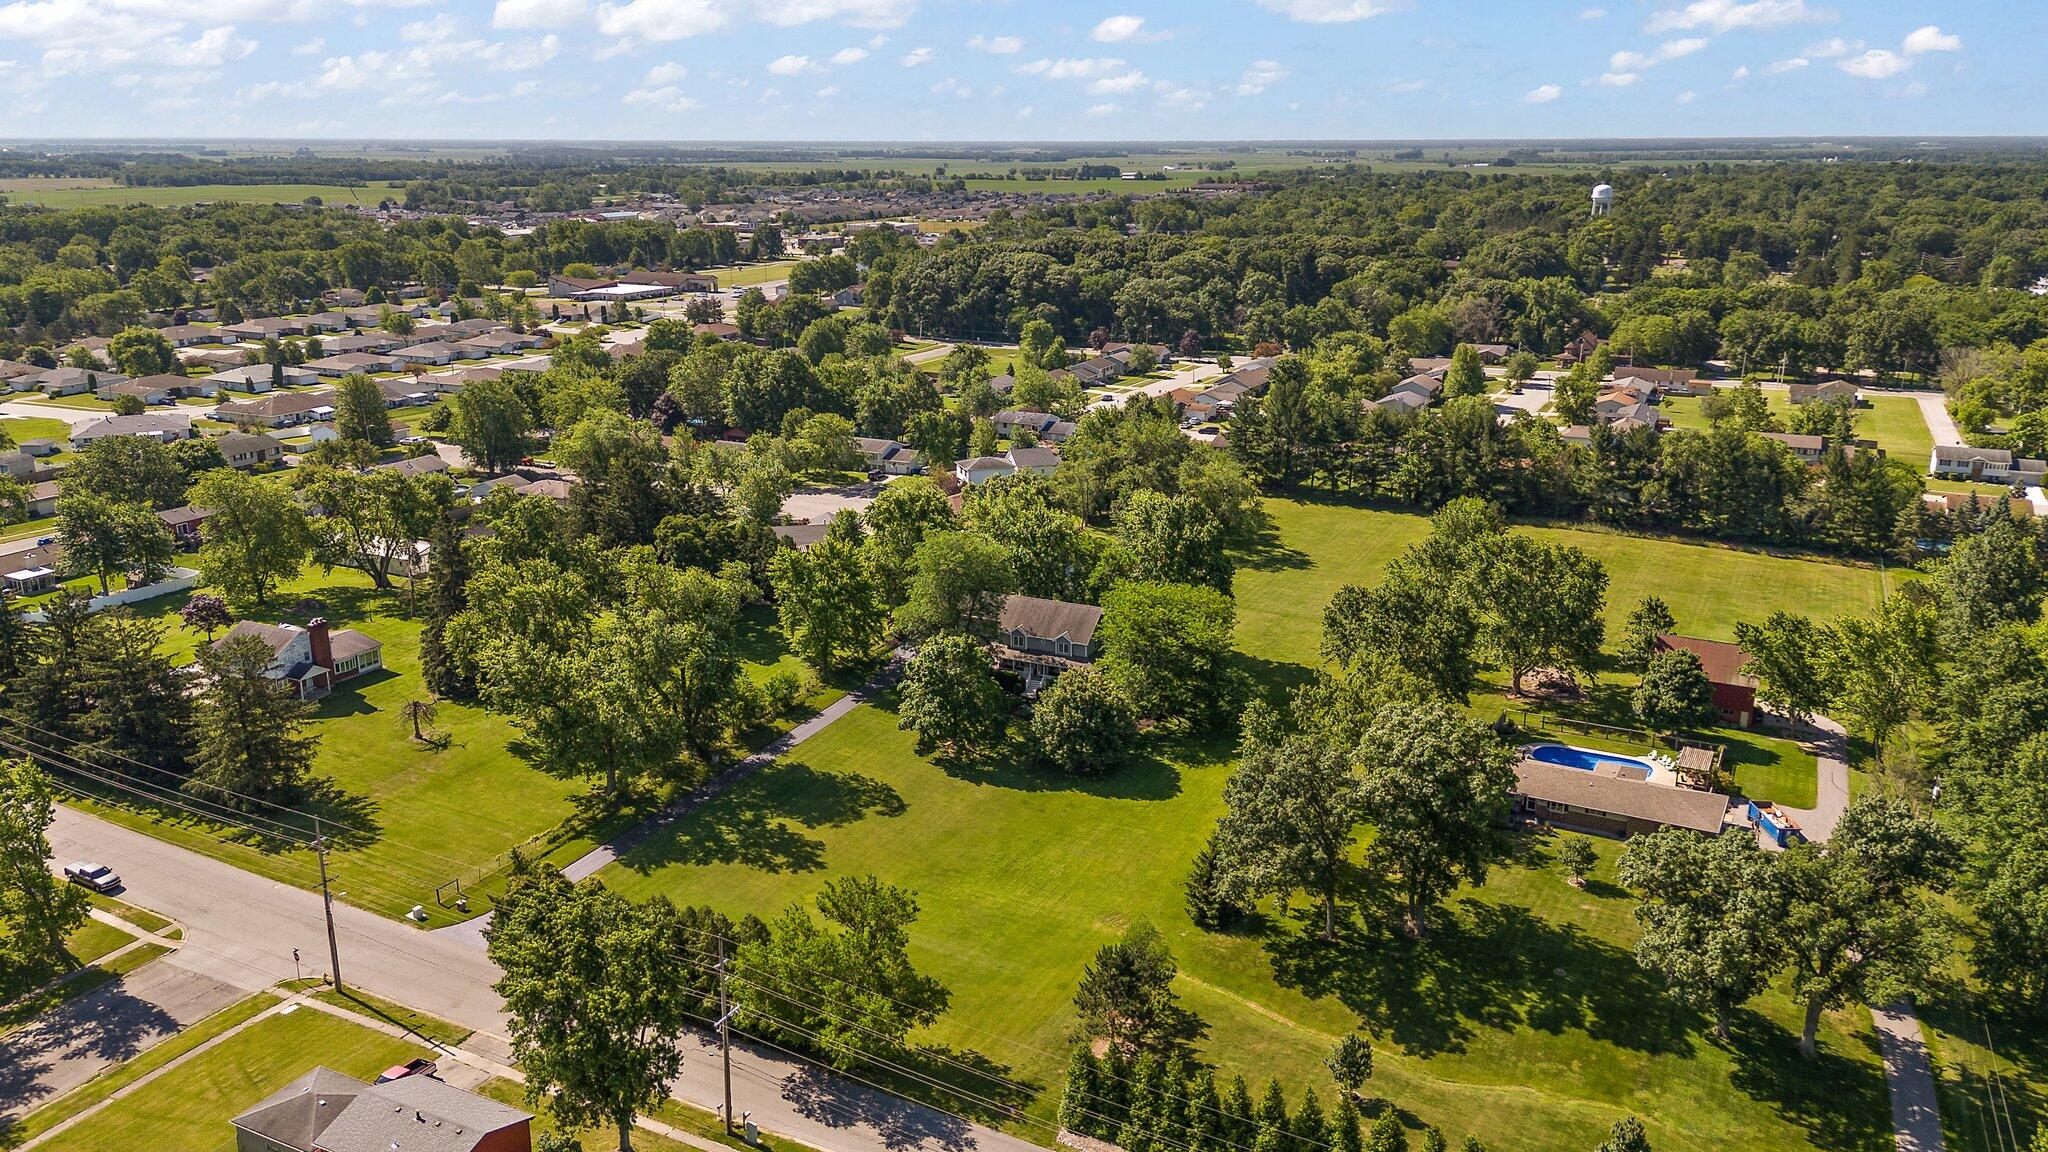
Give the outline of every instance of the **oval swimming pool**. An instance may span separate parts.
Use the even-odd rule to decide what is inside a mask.
[[[1605,763],[1652,772],[1652,767],[1647,761],[1623,755],[1603,752],[1566,745],[1552,743],[1535,745],[1528,748],[1525,754],[1534,760],[1593,772]]]

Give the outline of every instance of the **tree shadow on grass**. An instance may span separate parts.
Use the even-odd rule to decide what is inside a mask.
[[[1313,938],[1313,927],[1269,940],[1267,948],[1278,982],[1316,998],[1335,996],[1367,1024],[1417,1056],[1460,1052],[1480,1028],[1506,1030],[1521,1027],[1554,1034],[1573,1029],[1599,1041],[1658,1055],[1690,1054],[1697,1018],[1674,1003],[1626,951],[1582,932],[1576,925],[1553,925],[1520,905],[1490,904],[1466,896],[1436,911],[1428,938],[1413,941],[1390,931],[1366,933],[1349,924],[1335,947]],[[1394,908],[1383,902],[1359,909],[1366,923],[1394,923]]]
[[[872,816],[898,817],[908,809],[900,794],[890,785],[862,774],[821,772],[799,761],[785,761],[769,772],[743,780],[713,802],[653,831],[621,857],[622,865],[643,874],[672,865],[734,864],[774,873],[814,871],[824,867],[823,842],[802,829],[844,826]]]
[[[1823,1043],[1812,1059],[1799,1055],[1796,1035],[1753,1010],[1742,1010],[1733,1017],[1729,1046],[1735,1056],[1732,1085],[1751,1098],[1773,1104],[1782,1118],[1806,1131],[1815,1147],[1843,1152],[1889,1147],[1892,1141],[1887,1090],[1880,1064],[1859,1062]],[[1859,1041],[1874,1049],[1874,1038],[1866,1035]]]
[[[1037,762],[1028,744],[1013,739],[1000,750],[973,758],[944,754],[933,756],[930,761],[949,776],[963,782],[1025,792],[1071,792],[1107,799],[1155,801],[1171,799],[1181,793],[1180,769],[1159,755],[1162,750],[1157,742],[1143,739],[1129,763],[1104,775],[1088,777],[1073,776]]]

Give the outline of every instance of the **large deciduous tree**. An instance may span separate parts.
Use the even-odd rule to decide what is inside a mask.
[[[741,946],[733,966],[742,1021],[813,1048],[837,1068],[858,1067],[861,1055],[898,1055],[909,1032],[934,1022],[950,1003],[950,993],[939,981],[916,970],[908,956],[908,930],[920,911],[913,893],[865,875],[828,881],[815,900],[823,925],[802,905],[793,906],[771,925],[766,939]],[[791,995],[799,987],[811,995]]]
[[[939,748],[956,755],[973,755],[1002,741],[1007,727],[1010,700],[993,674],[988,648],[967,636],[950,632],[936,636],[921,644],[905,670],[898,710],[900,728],[915,732],[917,754],[928,755]]]
[[[515,857],[513,872],[486,935],[489,956],[505,973],[493,987],[505,1001],[514,1052],[525,1075],[528,1102],[545,1105],[561,1127],[573,1130],[607,1122],[617,1129],[620,1152],[629,1152],[635,1117],[652,1110],[668,1098],[670,1081],[682,1066],[681,1038],[699,998],[675,972],[692,941],[683,919],[664,896],[636,905],[593,881],[574,885],[552,868]]]
[[[1784,902],[1767,857],[1749,836],[1704,837],[1687,830],[1669,828],[1632,839],[1620,858],[1619,880],[1643,897],[1635,913],[1644,930],[1634,949],[1637,961],[1647,971],[1659,976],[1688,1007],[1712,1015],[1717,1036],[1728,1038],[1733,1011],[1764,989],[1783,960],[1775,930]]]
[[[1095,776],[1114,772],[1128,763],[1138,736],[1136,713],[1120,691],[1102,674],[1089,669],[1074,669],[1063,674],[1041,693],[1033,708],[1030,727],[1031,742],[1040,761],[1068,775]]]
[[[1302,889],[1316,894],[1322,906],[1322,934],[1325,940],[1336,938],[1338,897],[1347,857],[1358,825],[1370,810],[1365,785],[1345,745],[1312,734],[1285,734],[1278,715],[1264,703],[1254,703],[1246,715],[1240,765],[1225,785],[1226,813],[1218,824],[1215,841],[1222,891],[1239,899],[1264,895],[1287,896]]]
[[[525,455],[531,426],[531,415],[513,382],[502,377],[496,380],[477,381],[468,385],[449,402],[449,436],[479,468],[494,474],[503,472],[518,462]]]
[[[234,471],[223,469],[205,473],[191,491],[194,504],[214,512],[205,523],[198,563],[208,582],[221,589],[230,599],[265,604],[276,585],[299,575],[310,553],[312,537],[305,514],[284,487]]]
[[[825,537],[807,550],[779,549],[769,563],[769,581],[775,593],[779,622],[794,651],[815,668],[829,671],[873,654],[887,627],[888,613],[876,581],[869,570],[863,550],[859,515],[847,510],[834,519]]]
[[[1133,582],[1118,585],[1103,599],[1104,616],[1097,633],[1103,652],[1097,663],[1102,673],[1123,692],[1142,717],[1185,721],[1198,726],[1220,719],[1239,697],[1239,686],[1229,659],[1234,649],[1235,606],[1228,597],[1212,588],[1184,584]]]
[[[83,892],[59,880],[50,868],[52,850],[46,833],[54,818],[54,801],[47,781],[36,765],[25,759],[0,761],[0,969],[11,966],[30,970],[61,956],[65,937],[85,922],[90,908]]]
[[[1355,758],[1363,777],[1362,796],[1376,828],[1367,857],[1388,876],[1402,896],[1409,931],[1426,935],[1428,911],[1462,881],[1480,884],[1503,847],[1504,830],[1514,783],[1513,753],[1485,726],[1444,703],[1392,704],[1381,712],[1360,743]]]

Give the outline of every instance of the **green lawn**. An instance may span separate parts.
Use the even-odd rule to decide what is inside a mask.
[[[0,1148],[13,1149],[106,1099],[115,1092],[277,1003],[270,995],[257,995],[236,1003],[161,1041],[135,1058],[107,1070],[81,1086],[41,1106],[11,1124],[0,1123]]]
[[[433,1017],[367,992],[351,987],[339,992],[321,982],[307,981],[307,985],[317,989],[311,993],[313,998],[345,1010],[376,1019],[412,1031],[428,1043],[457,1048],[474,1034],[474,1030]]]
[[[1714,1044],[1698,1020],[1670,1005],[1626,952],[1636,933],[1629,899],[1611,884],[1614,842],[1598,841],[1602,881],[1585,893],[1567,887],[1537,841],[1485,887],[1459,893],[1431,942],[1399,940],[1384,906],[1350,914],[1347,941],[1331,949],[1304,938],[1300,909],[1265,933],[1207,934],[1192,927],[1182,907],[1181,878],[1218,814],[1230,764],[1222,750],[1155,744],[1158,758],[1105,781],[1079,782],[1009,765],[943,765],[915,756],[887,706],[867,705],[606,871],[604,880],[638,897],[656,893],[764,916],[812,895],[832,876],[873,874],[916,891],[923,915],[911,934],[913,959],[952,989],[952,1008],[923,1040],[982,1056],[1039,1091],[1030,1110],[1047,1117],[1055,1104],[1076,981],[1091,952],[1140,917],[1164,931],[1183,966],[1176,991],[1211,1027],[1202,1054],[1228,1072],[1329,1089],[1320,1062],[1337,1036],[1364,1026],[1378,1049],[1373,1090],[1423,1121],[1478,1135],[1494,1150],[1591,1148],[1623,1113],[1643,1115],[1658,1148],[1877,1149],[1889,1146],[1881,1081],[1865,1024],[1853,1013],[1829,1020],[1822,1061],[1808,1069],[1794,1055],[1796,1011],[1778,992],[1759,999],[1730,1047]]]
[[[1526,528],[1535,536],[1585,549],[1605,565],[1609,576],[1608,619],[1611,634],[1643,595],[1656,594],[1669,605],[1683,633],[1714,639],[1732,639],[1736,621],[1760,621],[1777,609],[1829,617],[1873,608],[1887,577],[1874,567],[1579,528]],[[1250,558],[1236,580],[1239,649],[1257,659],[1312,665],[1317,662],[1323,609],[1341,585],[1376,582],[1384,564],[1427,534],[1428,522],[1422,515],[1341,504],[1272,499],[1264,502],[1277,528],[1267,547]]]
[[[1894,395],[1874,395],[1866,398],[1867,406],[1857,409],[1856,430],[1859,437],[1873,440],[1891,457],[1908,463],[1918,471],[1925,470],[1933,445],[1933,437],[1913,397]],[[1709,426],[1701,411],[1702,399],[1695,397],[1673,396],[1664,399],[1658,406],[1659,412],[1677,428],[1703,429]],[[1793,410],[1785,390],[1767,390],[1764,394],[1770,411],[1785,420]]]
[[[788,277],[789,272],[800,260],[788,259],[747,265],[709,269],[705,271],[714,276],[719,287],[723,289],[754,286],[784,280]]]
[[[319,184],[232,185],[210,184],[175,187],[65,187],[62,180],[45,187],[28,180],[14,180],[0,194],[11,204],[36,204],[59,209],[138,204],[158,206],[183,206],[211,202],[256,203],[297,203],[316,195],[329,205],[346,204],[374,205],[385,199],[403,199],[403,186],[380,180],[360,187]]]
[[[432,727],[448,738],[441,748],[419,744],[400,714],[406,702],[423,694],[419,671],[419,621],[407,615],[405,586],[378,593],[363,574],[342,568],[323,575],[317,567],[274,595],[272,609],[243,611],[250,617],[304,624],[312,613],[295,610],[300,601],[310,597],[334,627],[356,628],[383,643],[384,671],[344,683],[318,705],[313,729],[320,742],[313,774],[331,784],[300,807],[326,821],[321,829],[336,841],[329,865],[338,898],[396,918],[417,904],[427,911],[426,928],[451,923],[486,909],[515,847],[560,864],[572,859],[639,817],[639,812],[609,812],[596,803],[588,782],[552,778],[513,751],[516,732],[508,719],[475,706],[442,701]],[[317,864],[312,852],[117,793],[87,807],[112,819],[301,888],[318,888]],[[752,675],[765,676],[768,666],[804,668],[771,630],[772,612],[750,614],[744,653]],[[176,659],[186,659],[205,637],[182,626],[176,614],[187,597],[181,594],[141,604],[136,611],[167,623],[166,647]],[[309,815],[261,812],[309,840],[315,826]],[[798,709],[803,715],[825,705],[849,685],[821,687]],[[436,888],[459,880],[472,905],[468,913],[453,907],[453,888],[437,901]]]
[[[229,1120],[319,1064],[367,1081],[383,1069],[431,1052],[308,1007],[263,1019],[116,1102],[42,1146],[56,1152],[96,1152],[116,1148],[148,1149],[152,1152],[216,1152],[234,1146]]]
[[[1874,395],[1866,398],[1867,407],[1857,410],[1856,431],[1860,437],[1872,439],[1892,458],[1905,462],[1920,472],[1925,472],[1934,446],[1934,439],[1916,400],[1910,396]]]
[[[49,439],[61,444],[69,439],[70,425],[63,420],[52,417],[16,417],[0,418],[0,429],[12,443],[17,444],[33,439]]]

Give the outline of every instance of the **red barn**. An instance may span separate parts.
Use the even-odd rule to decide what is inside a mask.
[[[1662,634],[1657,637],[1658,651],[1683,650],[1695,654],[1712,686],[1713,702],[1721,719],[1726,723],[1745,728],[1752,727],[1756,723],[1757,711],[1755,694],[1756,679],[1740,671],[1749,658],[1741,646],[1735,643],[1680,636],[1672,634]]]

